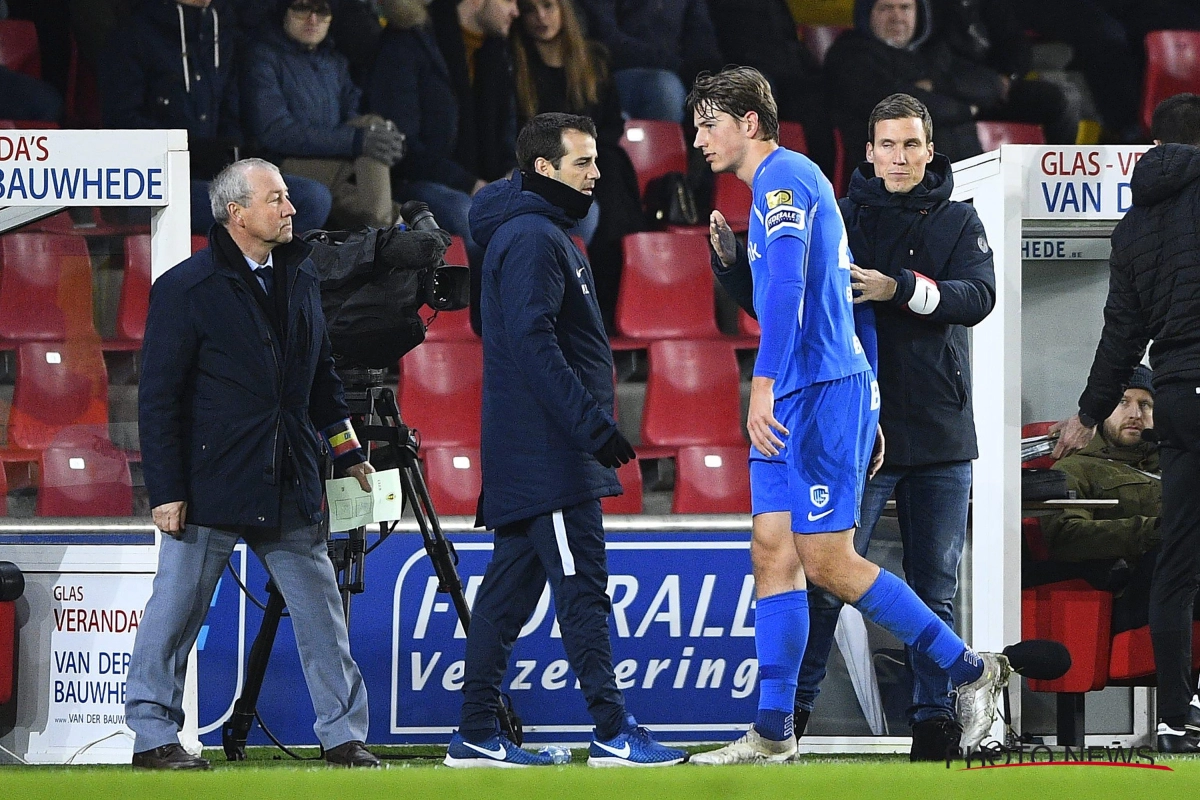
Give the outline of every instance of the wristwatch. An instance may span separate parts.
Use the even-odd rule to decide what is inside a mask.
[[[1086,427],[1094,429],[1097,425],[1097,421],[1092,418],[1085,412],[1081,410],[1078,414],[1079,421]]]

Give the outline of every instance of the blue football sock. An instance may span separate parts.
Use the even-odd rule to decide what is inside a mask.
[[[952,671],[968,665],[967,654],[975,655],[943,620],[936,616],[903,580],[881,568],[878,577],[868,590],[854,605],[866,617],[887,630],[914,649],[929,656],[943,669],[948,671],[954,686],[964,682],[955,680],[956,674]],[[981,665],[978,672],[967,680],[975,680],[982,671]]]
[[[757,600],[755,626],[755,641],[761,679],[758,712],[755,728],[763,737],[777,741],[788,739],[793,734],[793,710],[798,675],[808,637],[809,622],[807,592],[803,590],[795,590]]]

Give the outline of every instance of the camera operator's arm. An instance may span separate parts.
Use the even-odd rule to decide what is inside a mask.
[[[504,335],[524,380],[547,413],[582,451],[595,453],[616,432],[616,424],[610,413],[600,407],[563,356],[555,332],[555,322],[562,308],[566,282],[556,256],[554,243],[544,236],[528,235],[515,238],[509,246],[498,273],[501,305],[504,309]]]
[[[186,294],[174,275],[169,271],[156,281],[152,289],[142,353],[142,370],[138,399],[139,427],[144,476],[155,523],[164,533],[177,534],[182,530],[186,520],[187,489],[184,414],[186,387],[193,369],[198,345]]]

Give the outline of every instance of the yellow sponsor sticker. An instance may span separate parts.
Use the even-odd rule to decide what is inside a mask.
[[[781,189],[782,190],[771,191],[766,194],[766,200],[768,209],[773,209],[782,205],[793,205],[793,194],[791,190]]]

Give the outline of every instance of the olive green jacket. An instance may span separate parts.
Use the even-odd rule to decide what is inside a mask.
[[[1042,520],[1043,538],[1053,560],[1074,561],[1124,558],[1131,563],[1161,540],[1158,525],[1162,494],[1157,444],[1144,443],[1129,447],[1112,446],[1098,434],[1084,449],[1057,462],[1052,468],[1066,473],[1068,486],[1081,499],[1117,499],[1117,506],[1093,509],[1070,509]]]

